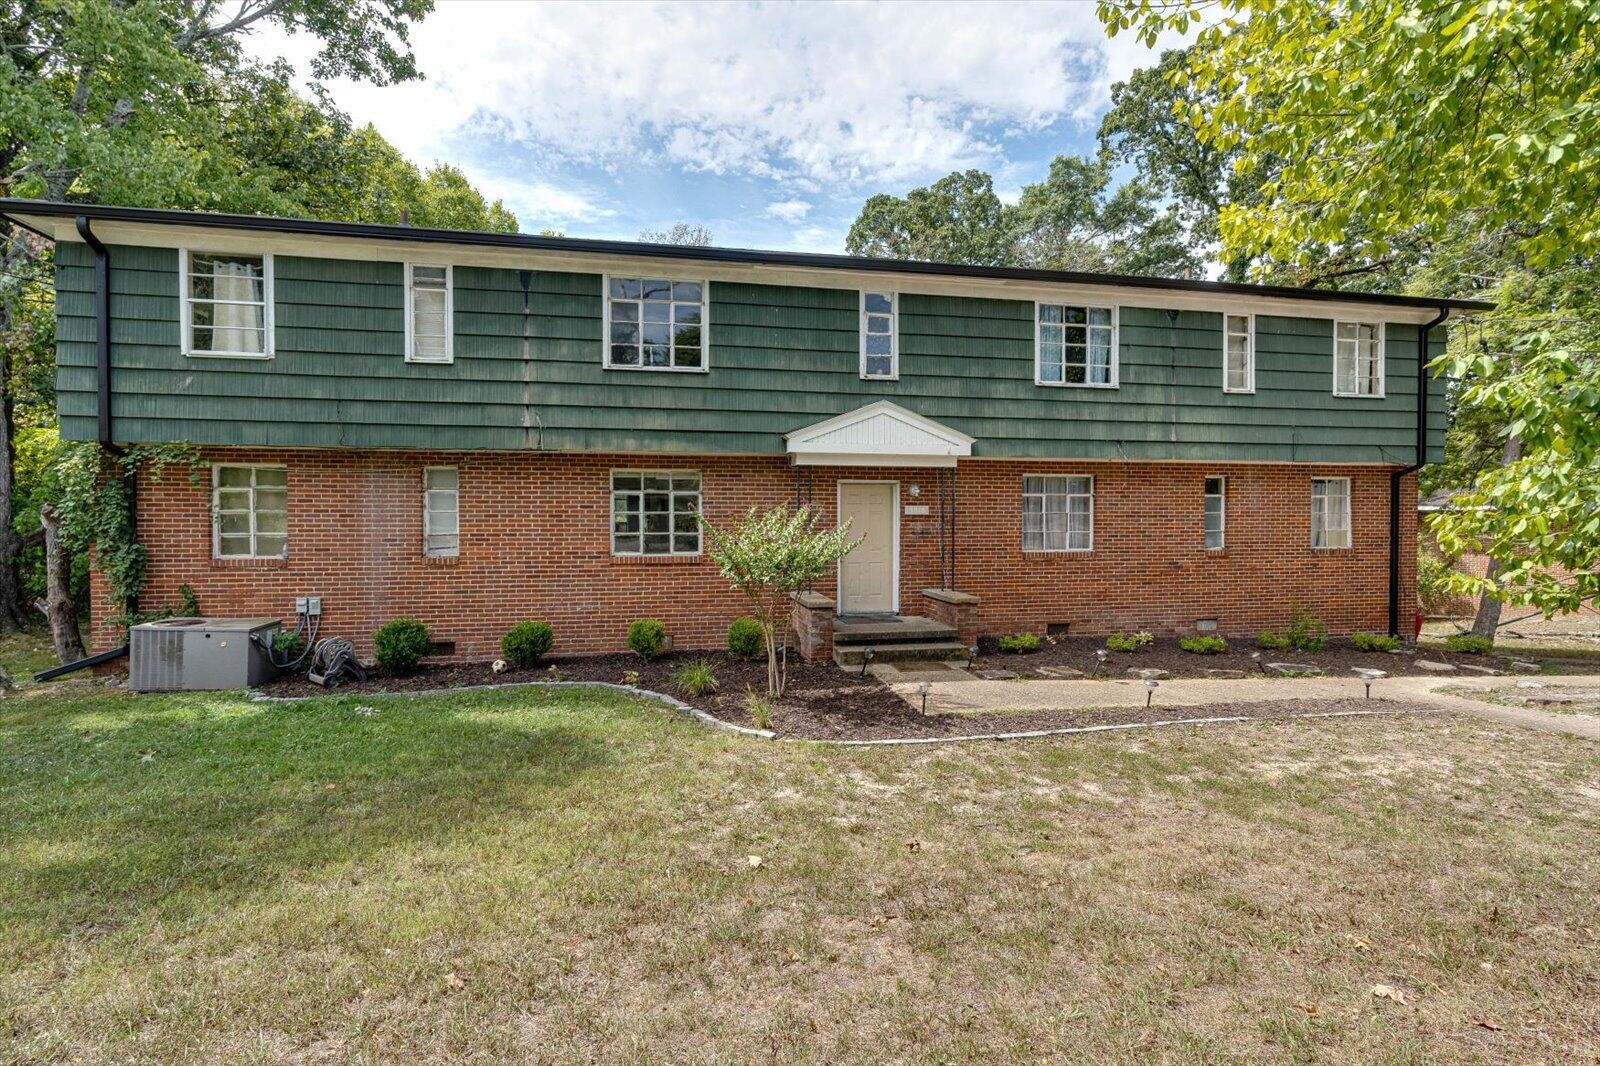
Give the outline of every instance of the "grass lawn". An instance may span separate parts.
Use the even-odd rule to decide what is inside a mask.
[[[536,1060],[667,1061],[1122,1060],[1591,1061],[1600,1050],[1595,1004],[1600,1001],[1600,748],[1580,740],[1442,716],[1303,722],[909,750],[774,745],[719,735],[611,693],[515,691],[444,698],[332,697],[301,704],[252,704],[235,695],[128,698],[88,684],[10,696],[0,710],[0,1061]]]

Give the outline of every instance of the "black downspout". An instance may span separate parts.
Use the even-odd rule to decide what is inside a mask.
[[[124,451],[116,444],[113,430],[112,395],[111,302],[109,250],[93,232],[88,217],[79,214],[74,221],[80,236],[95,255],[96,299],[97,399],[97,440],[103,450],[120,457]],[[137,538],[138,516],[137,473],[129,470],[125,475],[128,497],[130,529]],[[137,596],[131,597],[125,606],[130,615],[138,612]]]
[[[1392,471],[1390,476],[1389,515],[1388,633],[1392,636],[1400,636],[1399,603],[1400,590],[1401,522],[1400,518],[1401,482],[1404,477],[1420,469],[1427,462],[1427,441],[1429,340],[1431,331],[1449,317],[1449,309],[1440,309],[1435,318],[1424,324],[1419,331],[1417,353],[1416,453],[1414,463]]]

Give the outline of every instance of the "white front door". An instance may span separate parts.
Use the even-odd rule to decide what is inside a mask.
[[[839,614],[893,613],[898,610],[898,482],[839,482],[838,494],[840,523],[849,522],[849,536],[862,542],[839,563]]]

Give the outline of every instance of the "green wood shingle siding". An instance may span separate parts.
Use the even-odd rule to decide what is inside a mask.
[[[907,294],[901,297],[899,381],[862,381],[859,376],[858,294],[855,290],[725,283],[710,285],[709,374],[608,370],[602,366],[602,279],[596,274],[462,267],[454,269],[454,364],[405,363],[403,269],[399,264],[274,256],[275,357],[270,360],[184,358],[179,348],[177,254],[169,250],[117,246],[111,250],[115,429],[119,440],[320,446],[772,453],[783,451],[782,433],[884,398],[976,437],[976,456],[1408,463],[1413,458],[1416,326],[1390,323],[1386,330],[1386,398],[1355,399],[1332,396],[1332,320],[1257,315],[1255,394],[1222,392],[1222,314],[1122,305],[1119,314],[1119,389],[1036,387],[1032,302]],[[58,247],[58,392],[64,437],[91,440],[95,432],[95,330],[92,256],[82,244]],[[1440,458],[1445,420],[1443,384],[1435,380],[1430,395],[1430,453]]]

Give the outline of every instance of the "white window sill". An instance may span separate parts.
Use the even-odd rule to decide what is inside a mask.
[[[1375,393],[1343,392],[1333,392],[1334,398],[1353,399],[1385,399],[1385,393],[1380,391]]]
[[[1061,388],[1073,388],[1113,390],[1120,388],[1120,383],[1109,383],[1103,384],[1097,383],[1051,382],[1036,380],[1035,385],[1040,387]]]
[[[183,353],[187,358],[242,359],[262,361],[274,359],[275,352],[257,353],[191,350]]]
[[[602,365],[604,370],[610,370],[630,372],[708,374],[710,367],[653,367],[631,366],[607,363]]]
[[[453,365],[454,361],[453,357],[442,359],[426,359],[407,356],[405,360],[406,364],[443,366],[446,365]]]
[[[861,375],[860,380],[864,381],[883,382],[899,381],[898,375]]]
[[[1225,394],[1238,395],[1253,395],[1256,391],[1255,387],[1245,388],[1229,388],[1225,387],[1221,391]]]

